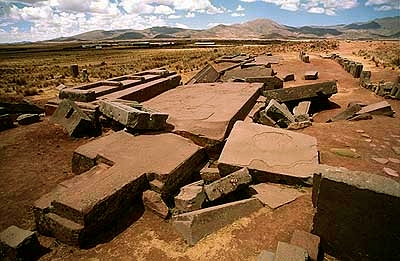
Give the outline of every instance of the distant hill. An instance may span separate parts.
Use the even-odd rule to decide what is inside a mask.
[[[199,39],[208,39],[212,38],[217,39],[286,39],[309,38],[327,38],[350,39],[367,39],[388,38],[400,39],[400,16],[395,17],[387,17],[366,22],[336,25],[337,26],[310,26],[294,27],[283,25],[268,19],[258,19],[240,24],[226,25],[218,25],[209,29],[201,30],[186,29],[173,27],[154,27],[143,30],[138,30],[126,29],[106,31],[98,30],[88,32],[69,37],[63,37],[52,40],[55,41],[87,41],[110,40],[158,39],[188,38]]]

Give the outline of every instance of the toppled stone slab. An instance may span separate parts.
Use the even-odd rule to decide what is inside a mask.
[[[273,182],[277,183],[284,182],[288,184],[310,184],[312,175],[319,162],[318,159],[317,142],[315,138],[307,135],[285,130],[252,123],[247,123],[239,121],[235,124],[218,161],[218,167],[222,176],[244,167],[248,168],[251,175],[256,182]]]
[[[163,130],[166,126],[166,121],[168,117],[168,114],[159,112],[155,112],[150,110],[144,109],[139,110],[131,106],[120,103],[114,102],[104,101],[100,101],[100,110],[103,114],[112,119],[120,123],[128,128],[138,130]]]
[[[280,104],[276,101],[272,99],[269,103],[265,109],[265,114],[275,122],[276,122],[276,124],[282,128],[287,128],[290,124],[295,122],[295,118],[294,117],[288,109],[285,104]]]
[[[308,261],[309,259],[308,253],[305,249],[295,245],[290,244],[283,242],[278,242],[277,251],[276,249],[275,257],[274,261]]]
[[[148,181],[156,179],[163,183],[161,190],[162,199],[167,199],[176,193],[181,186],[188,183],[204,164],[206,159],[203,149],[182,137],[169,133],[154,135],[142,135],[136,136],[120,131],[98,139],[81,146],[74,152],[72,166],[73,172],[78,175],[71,179],[64,182],[52,192],[35,203],[35,219],[38,227],[47,234],[66,241],[66,243],[81,246],[86,244],[91,239],[90,234],[123,216],[127,208],[132,205],[140,194],[148,188]],[[68,229],[70,237],[65,238],[66,233],[60,233],[66,229],[63,224],[53,225],[48,216],[49,212],[72,223],[74,229]],[[137,148],[141,148],[138,154]]]
[[[144,106],[170,114],[167,123],[175,127],[172,131],[189,138],[201,146],[210,147],[220,144],[228,135],[235,121],[241,119],[245,119],[247,115],[255,105],[262,85],[261,83],[203,83],[192,85],[184,85],[164,93],[148,101],[143,103]],[[225,103],[229,100],[229,106]]]
[[[187,213],[174,216],[172,221],[174,227],[177,231],[185,240],[189,245],[193,246],[200,240],[206,236],[233,222],[238,219],[244,217],[261,208],[262,208],[262,204],[255,198],[247,199],[198,210]]]
[[[207,196],[208,200],[213,201],[221,198],[227,195],[248,185],[253,180],[247,168],[244,168],[239,170],[209,184],[204,186],[204,190]]]
[[[148,190],[147,190],[143,193],[142,197],[144,205],[156,214],[162,218],[166,219],[168,217],[169,211],[168,207],[160,196],[162,195],[154,191]]]
[[[0,233],[0,260],[29,260],[39,254],[41,247],[35,232],[30,231],[22,229],[16,226],[11,226],[6,229]]]
[[[262,202],[264,206],[267,206],[273,209],[277,208],[293,201],[304,194],[300,192],[296,189],[281,185],[276,184],[258,183],[260,184],[250,186],[250,189],[256,193],[253,197],[255,197]]]
[[[204,192],[204,187],[203,189],[204,182],[195,182],[194,184],[190,184],[185,186],[180,189],[180,193],[176,196],[175,197],[175,209],[180,212],[188,212],[197,210],[201,209],[201,208],[203,204],[206,199],[206,196]]]
[[[319,251],[320,253],[320,237],[304,231],[300,230],[295,230],[293,234],[291,239],[290,244],[301,247],[302,248],[306,250],[308,254],[311,261],[318,261],[320,256]]]
[[[304,79],[307,80],[317,80],[318,78],[318,71],[308,71],[304,73]]]
[[[258,77],[248,77],[244,78],[244,82],[253,83],[263,83],[262,91],[277,89],[283,88],[283,80],[280,78],[276,76],[268,76],[260,77],[256,76]]]
[[[67,131],[70,136],[77,137],[81,137],[89,134],[93,132],[94,128],[91,119],[83,112],[81,110],[74,102],[70,100],[65,99],[61,101],[61,102],[51,118],[51,122],[62,125]]]
[[[337,86],[336,81],[329,81],[325,82],[304,85],[288,88],[279,89],[275,90],[269,90],[262,93],[267,99],[268,103],[272,98],[281,103],[285,103],[290,102],[297,103],[303,101],[312,101],[310,102],[328,99],[333,94],[337,93]]]
[[[375,103],[364,107],[356,113],[359,114],[361,114],[368,113],[372,115],[379,115],[392,116],[394,115],[394,111],[393,111],[391,106],[387,101],[383,101],[381,102]]]
[[[17,121],[19,125],[27,125],[35,123],[40,121],[40,116],[37,114],[25,114],[18,116],[19,117],[15,120]]]
[[[293,114],[295,118],[298,117],[300,117],[304,115],[309,115],[310,105],[311,107],[311,101],[301,101],[303,102],[299,102],[299,104],[295,107],[293,109]]]
[[[211,65],[213,64],[207,64],[206,66],[191,79],[185,84],[205,83],[211,83],[217,81],[220,76],[220,73]]]
[[[347,120],[353,118],[356,114],[358,112],[363,108],[358,104],[354,104],[350,106],[349,106],[343,111],[340,112],[328,120],[327,122],[334,122],[342,120]]]
[[[400,240],[400,222],[398,218],[400,214],[400,183],[394,182],[391,178],[369,173],[326,166],[322,166],[314,177],[313,196],[313,202],[316,212],[314,216],[312,233],[320,236],[322,248],[329,254],[343,260],[398,260],[400,256],[399,244]]]

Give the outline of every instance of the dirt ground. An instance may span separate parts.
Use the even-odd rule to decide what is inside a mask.
[[[311,188],[301,188],[305,195],[292,202],[273,211],[265,207],[248,217],[243,218],[205,238],[193,247],[188,247],[168,222],[161,219],[149,211],[145,211],[142,217],[123,232],[107,242],[86,250],[79,249],[62,244],[51,238],[40,236],[41,243],[52,251],[42,256],[40,260],[219,260],[254,260],[263,249],[274,251],[279,241],[290,241],[291,235],[295,229],[310,231],[312,226],[313,210],[311,202]],[[389,176],[383,172],[383,167],[388,167],[400,172],[400,164],[390,162],[385,165],[373,161],[370,157],[399,158],[392,150],[392,146],[400,146],[400,119],[398,114],[394,118],[383,116],[374,116],[372,120],[353,122],[347,121],[324,123],[329,118],[345,108],[350,101],[361,101],[367,103],[382,101],[382,97],[377,96],[371,92],[358,86],[358,80],[354,79],[333,61],[320,58],[319,53],[311,54],[311,65],[305,65],[299,62],[296,53],[281,54],[284,63],[273,68],[278,72],[287,70],[299,75],[306,69],[315,69],[319,71],[322,79],[326,78],[337,79],[339,92],[329,100],[341,107],[320,112],[315,118],[313,126],[299,131],[316,137],[321,155],[321,163],[385,175],[400,183],[400,178]],[[51,124],[48,118],[44,118],[41,122],[0,132],[0,231],[13,224],[26,229],[34,229],[34,225],[31,207],[34,201],[44,194],[50,191],[60,182],[71,177],[71,161],[73,150],[91,139],[71,139],[61,127]],[[366,67],[373,69],[373,80],[381,79],[392,80],[400,73],[399,69],[379,68],[357,56],[352,55],[352,51],[360,47],[358,42],[341,43],[338,53],[353,60],[359,59]],[[348,158],[339,156],[331,152],[330,148],[350,148],[360,154],[361,158]],[[387,100],[396,112],[400,112],[400,100]],[[356,132],[363,129],[364,133]]]

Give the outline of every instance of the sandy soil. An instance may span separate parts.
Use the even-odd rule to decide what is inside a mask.
[[[148,211],[136,222],[123,232],[107,242],[86,250],[77,249],[60,243],[53,239],[40,236],[41,243],[53,251],[42,256],[41,260],[222,260],[255,260],[257,255],[264,249],[275,251],[278,241],[289,241],[294,229],[310,230],[312,225],[313,209],[311,203],[311,189],[306,187],[304,196],[274,211],[264,208],[250,216],[239,220],[202,240],[195,247],[188,247],[172,228],[170,224]],[[47,117],[42,122],[0,132],[0,216],[0,231],[13,224],[26,229],[33,229],[34,225],[31,210],[32,203],[42,195],[48,192],[60,182],[71,177],[71,161],[73,150],[91,139],[71,139],[60,127],[50,124]],[[317,69],[322,77],[338,79],[339,93],[332,97],[331,101],[341,107],[320,112],[316,117],[313,126],[299,131],[317,137],[322,163],[372,172],[381,175],[386,175],[382,170],[384,166],[400,171],[400,165],[392,162],[383,165],[372,160],[374,156],[400,159],[400,155],[396,155],[390,147],[400,145],[400,119],[398,115],[394,118],[382,116],[374,116],[372,120],[353,122],[346,121],[331,123],[323,123],[328,119],[347,106],[350,101],[376,102],[384,99],[358,86],[358,81],[345,72],[339,65],[332,61],[320,58],[318,53],[311,54],[311,64],[306,67],[297,60],[297,53],[282,54],[283,64],[273,68],[277,71],[291,70],[299,75],[306,69]],[[373,79],[393,80],[400,71],[374,67]],[[352,148],[362,156],[358,159],[341,157],[330,152],[330,148]],[[357,42],[342,44],[337,53],[353,59],[352,50],[357,47]],[[395,111],[400,111],[400,101],[388,100]],[[357,130],[363,130],[370,138],[363,137]],[[390,177],[399,182],[400,178]]]

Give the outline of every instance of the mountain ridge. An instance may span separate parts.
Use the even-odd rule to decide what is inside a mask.
[[[367,39],[376,39],[380,38],[387,39],[391,38],[400,39],[400,16],[380,18],[365,22],[359,22],[329,26],[307,26],[295,27],[280,24],[270,19],[260,18],[242,23],[229,25],[217,25],[208,29],[201,30],[197,29],[187,29],[176,27],[169,27],[165,26],[148,28],[143,30],[126,29],[110,30],[95,30],[79,34],[69,37],[62,37],[51,40],[54,41],[89,41],[112,40],[165,39],[183,38],[202,39],[210,39],[214,38],[229,39],[286,39],[309,38]]]

